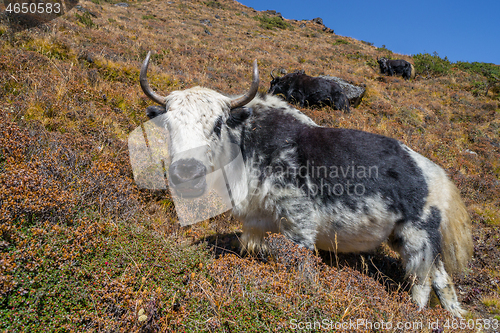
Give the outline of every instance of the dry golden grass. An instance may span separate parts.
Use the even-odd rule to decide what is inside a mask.
[[[149,103],[138,85],[138,68],[147,51],[153,50],[149,79],[154,89],[162,94],[200,84],[227,94],[239,94],[249,87],[252,61],[257,58],[262,80],[259,91],[266,92],[268,75],[273,68],[302,69],[311,75],[328,74],[368,87],[362,103],[348,115],[330,108],[301,110],[322,126],[353,128],[395,137],[445,168],[460,190],[473,220],[475,252],[466,274],[455,276],[459,297],[474,318],[494,318],[499,292],[499,277],[500,163],[500,100],[493,89],[485,96],[474,91],[480,76],[454,68],[443,76],[422,75],[408,82],[398,77],[381,77],[373,66],[377,57],[392,55],[413,62],[411,56],[395,55],[353,39],[326,33],[315,22],[287,21],[289,29],[265,30],[254,17],[263,15],[234,1],[130,1],[128,9],[98,0],[79,3],[98,16],[90,23],[75,16],[75,11],[42,27],[14,33],[0,24],[0,328],[9,331],[113,331],[291,331],[290,320],[346,320],[359,318],[374,321],[429,322],[439,320],[442,328],[449,315],[439,307],[418,312],[406,293],[410,289],[395,254],[383,248],[373,254],[340,256],[328,252],[315,257],[278,238],[270,238],[277,255],[274,259],[241,258],[237,254],[240,224],[226,213],[193,226],[179,228],[171,197],[163,191],[151,192],[134,187],[126,143],[127,135],[147,118],[143,111]],[[210,19],[211,27],[200,20]]]

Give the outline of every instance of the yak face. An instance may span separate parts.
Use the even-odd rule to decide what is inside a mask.
[[[270,83],[270,87],[268,91],[269,94],[278,95],[282,94],[280,95],[286,96],[286,92],[287,88],[284,83],[282,79],[283,78],[274,78]]]
[[[268,94],[276,95],[280,95],[286,100],[293,103],[297,103],[303,107],[305,100],[309,95],[314,84],[313,78],[306,75],[302,69],[297,71],[286,75],[281,77],[274,77],[274,75],[269,87]]]
[[[288,100],[288,94],[290,89],[296,81],[300,81],[299,85],[302,85],[302,81],[304,81],[304,77],[307,77],[302,69],[297,71],[286,75],[281,77],[275,76],[271,73],[272,79],[270,83],[270,87],[267,94],[278,95],[283,95]]]
[[[281,95],[286,96],[286,91],[288,90],[289,82],[287,85],[286,78],[284,77],[276,77],[275,79],[274,77],[270,83],[270,87],[268,91],[268,94],[278,95],[283,94]]]
[[[149,52],[141,67],[140,80],[141,86],[145,94],[154,101],[163,107],[149,106],[146,111],[149,118],[161,116],[162,125],[168,130],[169,164],[169,185],[179,196],[189,198],[202,196],[210,185],[206,182],[207,174],[221,167],[221,161],[225,160],[231,145],[221,134],[222,124],[228,121],[233,110],[249,103],[256,95],[259,81],[257,63],[254,61],[252,84],[250,90],[240,97],[230,98],[207,88],[197,87],[181,91],[175,91],[164,97],[157,94],[150,88],[146,78],[150,54]]]
[[[213,130],[216,125],[215,119],[227,117],[229,106],[229,102],[211,90],[198,88],[184,91],[172,92],[165,100],[167,105],[163,106],[152,105],[146,108],[146,115],[151,119],[161,116],[160,122],[167,130],[168,135],[169,159],[168,164],[170,164],[168,178],[170,188],[174,189],[177,195],[185,198],[197,197],[203,195],[207,187],[206,174],[215,169],[213,147],[217,146],[218,142]]]
[[[206,174],[214,171],[218,166],[218,154],[223,148],[223,143],[218,131],[221,122],[225,122],[229,116],[230,98],[208,89],[197,87],[182,91],[173,92],[166,98],[166,113],[164,117],[164,125],[167,129],[169,134],[169,146],[170,160],[169,177],[170,187],[183,197],[195,197],[203,195],[207,187]]]
[[[388,59],[384,58],[380,58],[382,59],[378,59],[377,61],[380,67],[380,69],[382,74],[387,73],[389,69],[387,63]]]

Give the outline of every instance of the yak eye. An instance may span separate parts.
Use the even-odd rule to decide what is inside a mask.
[[[220,139],[221,134],[222,118],[222,116],[219,116],[216,121],[214,127],[213,131]]]

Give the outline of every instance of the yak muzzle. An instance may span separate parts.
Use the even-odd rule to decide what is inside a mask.
[[[175,161],[170,165],[169,172],[169,181],[171,188],[175,190],[176,194],[183,198],[193,198],[198,197],[204,194],[207,188],[206,177],[206,168],[203,163],[196,159],[192,158],[188,159],[183,159]]]

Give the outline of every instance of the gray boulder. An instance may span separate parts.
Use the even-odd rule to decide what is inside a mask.
[[[322,18],[318,17],[311,20],[311,21],[318,24],[323,25],[324,25]]]
[[[363,87],[356,86],[351,84],[340,78],[326,75],[322,75],[318,77],[321,77],[330,80],[334,81],[339,84],[344,91],[349,101],[351,107],[357,107],[360,103],[365,93],[366,89]]]

